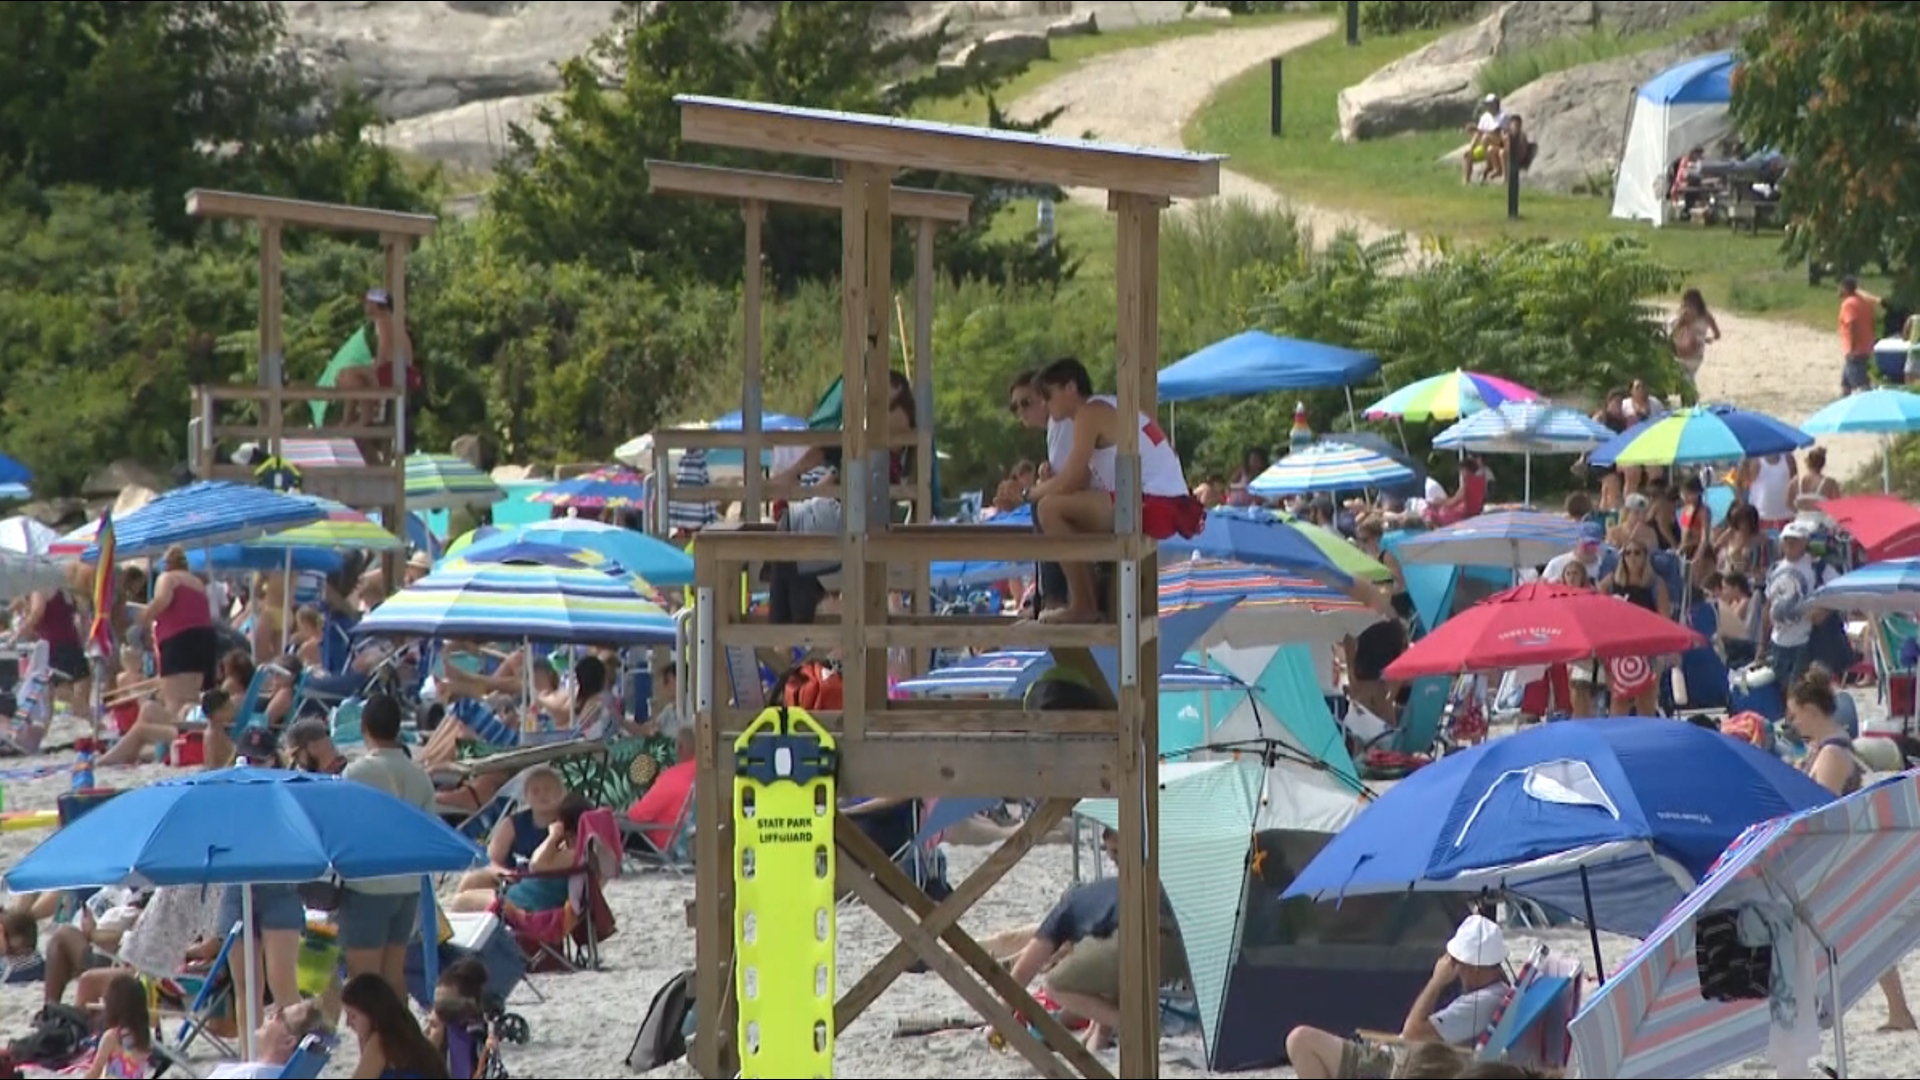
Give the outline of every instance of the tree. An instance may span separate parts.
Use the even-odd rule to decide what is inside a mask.
[[[744,40],[737,4],[625,4],[615,26],[589,53],[562,66],[562,92],[535,120],[545,139],[516,126],[489,201],[502,243],[516,256],[554,263],[582,259],[609,271],[638,272],[659,279],[736,283],[742,274],[743,232],[734,208],[702,200],[651,194],[643,163],[653,157],[824,176],[829,164],[815,158],[772,162],[739,152],[682,144],[676,94],[700,94],[887,115],[907,115],[924,100],[968,90],[987,91],[1000,77],[977,65],[935,64],[951,38],[943,25],[903,36],[892,33],[885,4],[828,0],[775,5],[769,25],[755,40]],[[943,232],[937,251],[946,272],[995,278],[1057,280],[1071,271],[1071,254],[1057,247],[1042,253],[1026,241],[992,241],[987,234],[995,213],[1010,200],[1034,196],[1031,190],[969,178],[908,174],[901,183],[967,192],[977,200],[972,224]],[[772,207],[764,241],[766,264],[776,287],[835,277],[839,269],[838,222],[829,214]],[[1038,130],[1058,114],[1024,127],[1010,121],[994,107],[989,122],[1009,129]]]
[[[1742,41],[1743,64],[1735,71],[1732,113],[1749,146],[1777,149],[1792,162],[1782,187],[1782,203],[1792,222],[1786,250],[1795,257],[1815,257],[1851,268],[1880,262],[1895,275],[1898,295],[1913,297],[1920,268],[1920,78],[1920,2],[1827,1],[1769,3],[1764,21]]]

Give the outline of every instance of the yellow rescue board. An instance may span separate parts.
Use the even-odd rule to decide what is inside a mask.
[[[738,1048],[744,1080],[826,1078],[832,1076],[836,941],[834,824],[837,811],[834,772],[836,749],[834,738],[802,709],[775,706],[763,711],[736,741],[734,794],[736,987],[739,1005]]]

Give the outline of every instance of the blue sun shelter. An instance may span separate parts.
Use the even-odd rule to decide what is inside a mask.
[[[1660,73],[1639,88],[1632,106],[1623,152],[1617,171],[1612,217],[1649,222],[1658,227],[1664,224],[1669,191],[1677,162],[1695,146],[1706,147],[1711,157],[1714,145],[1734,131],[1730,115],[1731,83],[1737,60],[1730,51],[1691,58]]]

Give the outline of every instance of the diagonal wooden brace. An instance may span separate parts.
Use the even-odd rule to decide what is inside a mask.
[[[926,933],[937,939],[954,926],[1013,868],[1023,859],[1049,830],[1070,812],[1076,801],[1062,798],[1046,801],[945,899],[919,923]],[[911,967],[916,952],[902,939],[843,996],[836,1008],[836,1030],[844,1030]]]
[[[842,816],[836,824],[836,837],[843,852],[873,876],[855,872],[848,882],[854,893],[990,1024],[1048,1080],[1112,1080],[1112,1073],[1052,1015],[1040,1006],[1022,986],[960,926],[950,926],[937,939],[920,924],[936,910],[935,905],[858,826]]]

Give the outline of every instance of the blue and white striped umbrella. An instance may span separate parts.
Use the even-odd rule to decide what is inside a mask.
[[[1484,454],[1574,454],[1587,452],[1612,439],[1614,432],[1577,409],[1540,402],[1510,401],[1464,418],[1438,435],[1433,442],[1434,448]]]
[[[1291,453],[1254,479],[1248,487],[1252,494],[1264,498],[1316,492],[1357,491],[1405,482],[1415,475],[1406,466],[1381,453],[1341,442],[1327,441]]]
[[[1006,697],[1021,691],[1054,665],[1052,653],[1041,650],[1009,650],[976,655],[921,676],[898,683],[895,689],[912,694],[939,697],[970,696]],[[1160,677],[1162,691],[1227,690],[1246,687],[1231,676],[1181,661]]]
[[[611,645],[667,645],[676,638],[673,618],[639,591],[640,581],[625,569],[590,552],[529,543],[492,553],[486,563],[455,559],[387,599],[355,625],[354,634],[393,637],[443,637],[490,641],[528,640],[560,644]]]
[[[254,486],[218,481],[201,481],[159,495],[145,505],[113,520],[116,558],[155,557],[174,545],[191,548],[208,547],[247,540],[320,521],[327,516],[326,510],[315,501]],[[96,542],[87,547],[82,557],[86,562],[98,561],[100,552]]]
[[[1839,577],[1817,589],[1809,600],[1814,606],[1826,609],[1873,614],[1904,613],[1920,613],[1920,558],[1904,558],[1869,564]]]
[[[1404,563],[1466,565],[1511,568],[1537,566],[1574,549],[1581,539],[1583,524],[1559,515],[1530,511],[1510,511],[1478,515],[1454,524],[1401,540],[1395,549],[1395,556]]]

